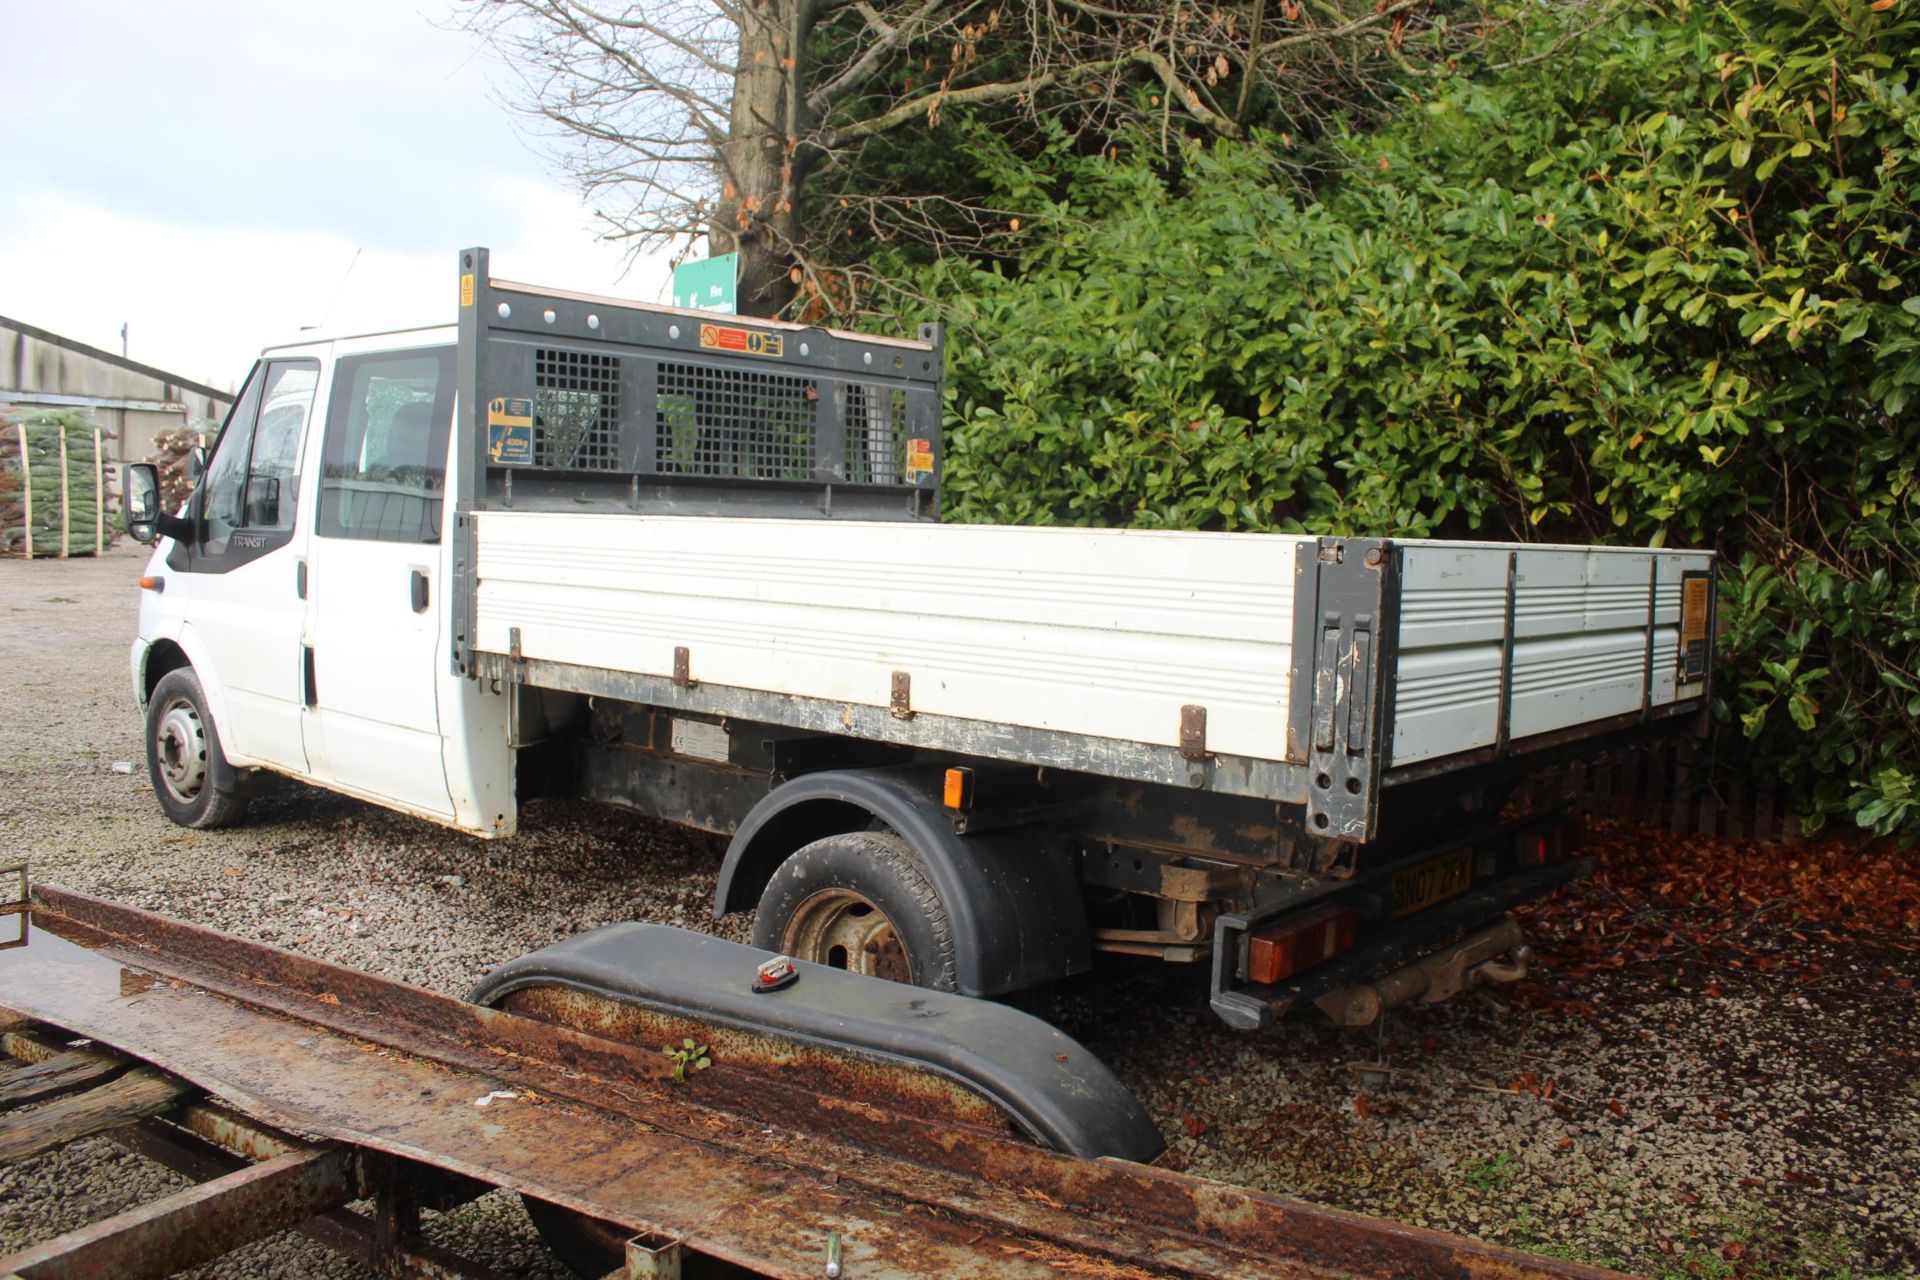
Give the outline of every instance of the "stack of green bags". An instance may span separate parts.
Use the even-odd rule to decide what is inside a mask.
[[[118,533],[119,520],[109,491],[118,468],[112,461],[111,437],[98,429],[86,416],[68,411],[34,411],[15,418],[0,418],[0,555],[36,558],[93,555],[112,545]]]

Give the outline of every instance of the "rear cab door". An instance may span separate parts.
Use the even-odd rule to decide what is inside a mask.
[[[446,823],[456,819],[443,758],[439,701],[447,635],[442,607],[442,532],[448,444],[455,380],[451,331],[441,339],[425,333],[398,347],[389,339],[337,343],[320,461],[305,620],[306,695],[302,737],[314,778],[327,786]]]

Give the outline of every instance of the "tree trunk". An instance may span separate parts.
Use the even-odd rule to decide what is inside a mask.
[[[739,63],[731,105],[730,136],[723,149],[722,197],[709,233],[714,253],[739,252],[738,305],[742,315],[773,316],[785,309],[795,295],[791,246],[798,242],[799,227],[792,158],[792,139],[799,135],[805,109],[798,90],[800,38],[808,0],[741,0]]]

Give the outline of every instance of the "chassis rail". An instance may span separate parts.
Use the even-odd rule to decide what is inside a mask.
[[[1,1261],[0,1277],[165,1275],[290,1225],[388,1276],[491,1276],[423,1239],[420,1218],[501,1186],[607,1220],[630,1232],[628,1275],[662,1274],[680,1252],[711,1256],[771,1277],[1222,1277],[1445,1277],[1463,1280],[1607,1280],[1617,1274],[1114,1159],[1081,1160],[1024,1143],[990,1118],[942,1109],[923,1082],[819,1063],[828,1091],[728,1053],[678,1082],[653,1043],[624,1043],[501,1012],[48,885],[37,887],[0,959],[0,1072],[0,1159],[18,1158],[101,1131],[203,1183]],[[371,1216],[344,1206],[372,1198]]]

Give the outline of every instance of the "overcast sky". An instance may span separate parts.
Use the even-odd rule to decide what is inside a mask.
[[[473,37],[448,27],[454,0],[104,0],[50,4],[0,0],[0,277],[0,314],[117,352],[124,321],[133,358],[224,389],[238,384],[259,348],[313,324],[389,326],[454,320],[456,251],[471,244],[491,247],[496,276],[654,301],[665,300],[666,265],[654,260],[627,270],[623,249],[595,239],[589,215],[523,120],[496,102],[489,83],[505,80]]]

